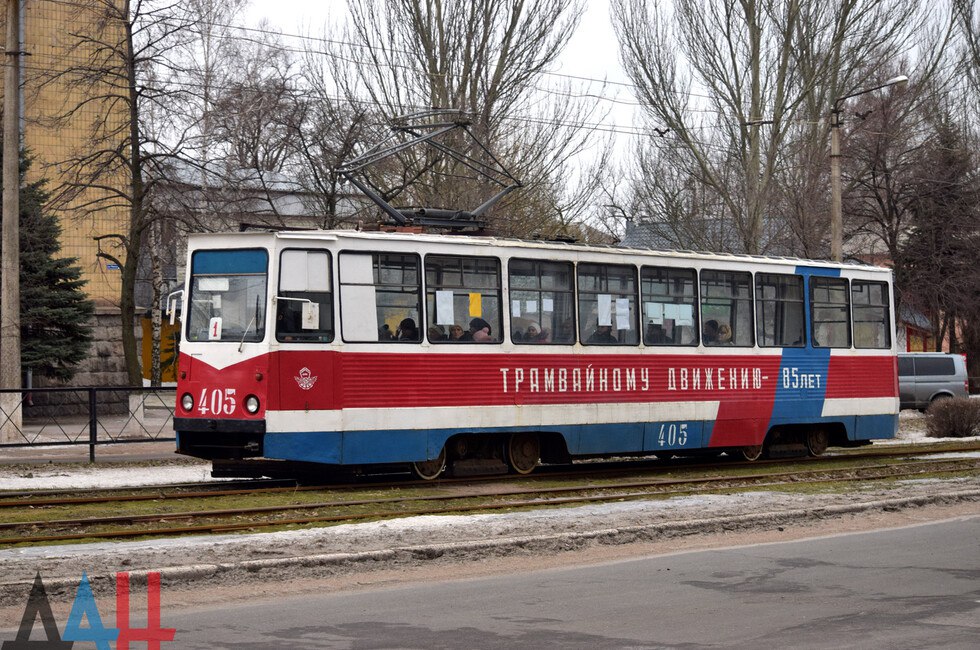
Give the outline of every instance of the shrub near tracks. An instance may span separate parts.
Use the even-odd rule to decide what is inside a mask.
[[[962,437],[968,437],[980,435],[980,400],[960,398],[936,400],[928,409],[927,436],[935,438]]]

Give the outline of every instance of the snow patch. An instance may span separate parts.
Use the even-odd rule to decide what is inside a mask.
[[[211,478],[211,467],[208,462],[197,465],[179,465],[156,467],[115,467],[102,465],[90,467],[74,467],[69,469],[57,466],[43,467],[27,471],[8,468],[0,468],[0,490],[46,490],[132,487],[223,480]]]

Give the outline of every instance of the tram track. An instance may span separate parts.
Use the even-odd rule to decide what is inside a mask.
[[[675,478],[660,476],[644,480],[621,481],[604,484],[594,482],[542,487],[524,486],[511,488],[505,483],[484,483],[482,490],[475,490],[472,481],[466,490],[442,483],[430,484],[441,488],[446,493],[319,501],[239,508],[220,508],[88,517],[12,520],[0,523],[0,546],[105,539],[122,539],[219,533],[301,526],[345,523],[424,515],[457,514],[668,497],[698,493],[793,486],[817,486],[828,483],[869,482],[941,475],[946,477],[975,473],[980,467],[980,458],[911,461],[895,464],[873,464],[830,468]],[[38,505],[24,505],[27,511],[37,510]],[[185,522],[181,525],[161,525],[169,522]]]
[[[940,448],[894,448],[841,452],[815,457],[780,458],[752,461],[716,460],[698,462],[697,457],[669,460],[606,460],[567,466],[544,466],[532,475],[492,475],[472,477],[447,477],[434,481],[406,479],[407,473],[391,472],[385,480],[365,480],[300,484],[291,479],[255,479],[166,484],[149,486],[6,492],[0,491],[0,510],[32,506],[41,507],[198,498],[202,499],[244,495],[304,492],[323,490],[348,491],[426,486],[477,485],[518,481],[576,478],[596,478],[655,473],[662,477],[665,472],[725,470],[779,466],[789,463],[810,464],[832,464],[840,462],[937,455],[941,454],[980,452],[980,445],[944,446]]]

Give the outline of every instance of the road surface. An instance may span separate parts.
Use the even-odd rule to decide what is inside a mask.
[[[290,597],[288,582],[277,586],[280,597],[252,603],[163,612],[162,624],[176,629],[175,648],[546,648],[624,648],[718,646],[753,649],[770,647],[973,648],[980,646],[980,515],[909,527],[805,540],[665,555],[591,566],[544,570],[524,574]]]

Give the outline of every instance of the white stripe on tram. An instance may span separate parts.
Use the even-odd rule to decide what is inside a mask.
[[[821,415],[828,417],[875,415],[896,415],[899,410],[899,399],[895,397],[881,397],[877,398],[834,398],[825,400]]]
[[[587,425],[620,424],[644,422],[699,421],[713,421],[718,417],[719,401],[699,402],[578,404],[548,405],[382,408],[311,411],[269,411],[266,416],[268,431],[358,431],[404,429],[450,429]]]

